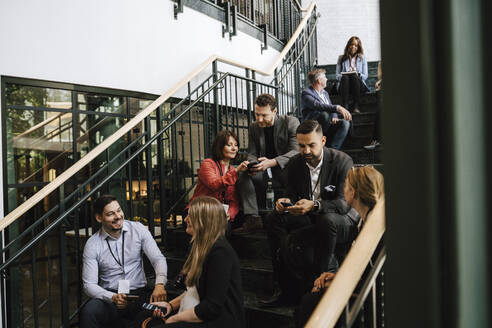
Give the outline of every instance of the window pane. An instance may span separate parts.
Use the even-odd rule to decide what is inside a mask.
[[[71,91],[66,90],[45,88],[37,87],[25,86],[14,84],[7,84],[5,92],[6,98],[6,103],[10,105],[27,106],[65,109],[69,109],[72,107],[71,98]]]
[[[126,115],[126,97],[114,96],[103,95],[99,94],[87,93],[77,93],[77,109],[83,110],[94,111],[104,113],[112,113]]]

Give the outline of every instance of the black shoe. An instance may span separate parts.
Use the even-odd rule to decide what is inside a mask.
[[[275,293],[272,297],[266,300],[259,300],[258,302],[260,307],[268,308],[273,307],[278,307],[295,305],[295,301],[291,299],[290,299],[283,294],[281,293]]]

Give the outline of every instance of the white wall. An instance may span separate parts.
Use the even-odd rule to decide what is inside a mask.
[[[221,23],[209,17],[185,7],[177,21],[173,16],[173,3],[168,0],[86,0],[82,1],[68,0],[1,0],[0,5],[0,74],[107,87],[160,94],[179,80],[194,67],[214,53],[264,69],[272,63],[278,52],[270,48],[261,55],[260,48],[261,42],[241,32],[230,41],[221,37]]]
[[[280,53],[271,48],[261,53],[261,42],[241,32],[229,42],[229,37],[221,38],[222,24],[218,21],[186,7],[175,21],[173,14],[173,2],[169,0],[41,0],[0,0],[0,75],[30,78],[159,94],[164,92],[212,54],[217,54],[265,71]],[[3,212],[3,201],[0,201],[0,216]],[[2,188],[0,188],[0,199],[2,199]]]
[[[361,40],[365,55],[369,61],[375,61],[380,60],[380,27],[379,0],[317,0],[318,11],[321,15],[318,25],[318,61],[320,65],[336,64],[338,56],[342,54],[348,39],[352,36],[358,36]],[[303,1],[303,6],[307,5],[310,1]]]

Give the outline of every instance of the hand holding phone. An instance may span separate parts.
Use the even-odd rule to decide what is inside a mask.
[[[166,318],[171,314],[170,307],[171,306],[167,307],[159,306],[155,304],[145,303],[143,303],[142,306],[143,309],[146,310],[154,312],[157,310],[159,310],[164,314],[164,318]],[[167,303],[165,302],[159,302],[162,303]]]
[[[275,210],[279,213],[286,213],[286,207],[294,206],[289,198],[279,198],[276,203],[275,206]]]
[[[248,166],[248,170],[251,171],[251,169],[256,165],[260,163],[256,161],[251,161],[253,162],[248,162],[250,163],[246,166]]]

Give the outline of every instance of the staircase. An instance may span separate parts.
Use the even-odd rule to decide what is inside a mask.
[[[158,241],[168,260],[168,278],[172,281],[183,265],[189,239],[177,220],[197,179],[196,172],[201,161],[206,158],[214,136],[221,128],[235,131],[243,148],[247,146],[247,129],[253,118],[254,99],[261,93],[275,94],[279,104],[279,114],[293,113],[299,115],[300,92],[306,83],[307,72],[316,65],[316,25],[318,16],[313,1],[293,36],[294,41],[281,54],[279,61],[270,72],[262,72],[213,55],[164,94],[32,197],[6,216],[0,223],[0,231],[5,231],[8,243],[2,247],[3,258],[0,267],[5,283],[1,285],[2,296],[9,300],[9,308],[5,315],[12,326],[50,327],[55,326],[77,326],[78,312],[87,299],[81,290],[81,266],[82,252],[85,241],[99,227],[95,222],[91,202],[98,194],[111,192],[120,199],[128,219],[143,221]],[[293,308],[259,309],[256,297],[270,295],[273,281],[270,254],[265,234],[261,232],[246,236],[232,236],[231,243],[240,256],[248,327],[292,327]],[[354,136],[347,140],[344,149],[358,163],[377,163],[378,152],[371,153],[361,149],[369,140],[374,119],[375,97],[370,94],[361,105],[363,113],[354,115]],[[256,74],[271,75],[275,76],[271,83],[259,82]],[[169,297],[180,293],[169,285]],[[77,175],[82,169],[86,178],[82,179]]]

